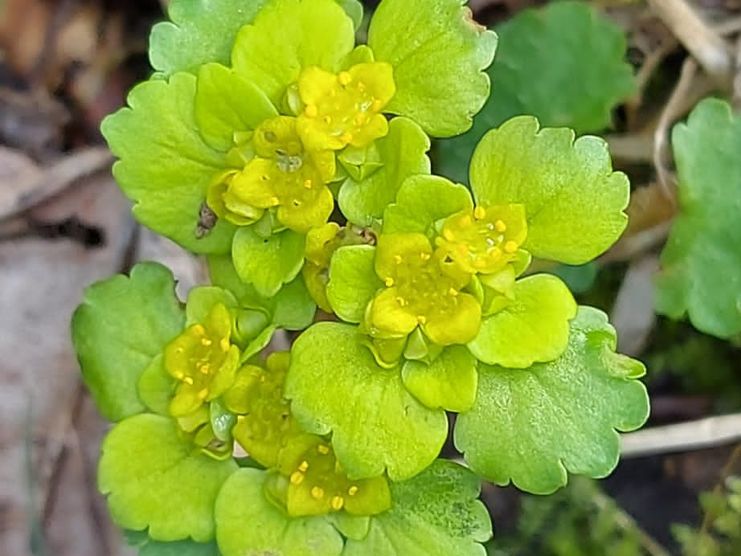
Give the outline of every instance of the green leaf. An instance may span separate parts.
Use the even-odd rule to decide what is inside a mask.
[[[369,226],[382,218],[385,208],[396,199],[397,192],[407,177],[418,174],[430,174],[430,162],[426,154],[430,147],[429,138],[416,123],[406,118],[396,118],[390,121],[388,135],[376,141],[375,146],[379,150],[381,168],[362,181],[354,181],[351,177],[343,184],[338,199],[340,209],[349,221],[360,226]]]
[[[540,128],[534,117],[522,116],[513,119],[485,135],[474,153],[471,166],[471,184],[477,204],[486,205],[517,203],[525,205],[529,233],[523,247],[537,257],[572,264],[583,264],[603,253],[617,240],[627,224],[627,217],[623,211],[627,207],[630,189],[627,177],[622,172],[613,172],[606,142],[599,138],[587,135],[576,140],[573,131],[562,128]]]
[[[315,66],[337,73],[344,58],[354,47],[354,29],[352,21],[334,0],[314,0],[308,3],[297,0],[275,0],[265,7],[251,25],[242,28],[237,37],[232,54],[233,68],[242,76],[262,89],[277,106],[281,106],[287,87],[297,81],[302,69]]]
[[[86,290],[83,302],[76,310],[72,319],[72,333],[73,341],[82,370],[83,378],[102,414],[111,421],[117,421],[145,410],[137,392],[137,380],[168,342],[181,332],[185,321],[184,313],[175,294],[175,282],[172,274],[167,268],[155,263],[141,263],[132,269],[129,277],[118,275],[93,285]]]
[[[484,363],[512,368],[526,368],[537,362],[545,362],[554,360],[562,353],[568,344],[569,334],[569,321],[576,316],[577,306],[569,289],[558,277],[547,274],[540,274],[525,278],[516,282],[514,288],[514,300],[502,310],[483,320],[478,336],[468,344],[473,354]]]
[[[104,439],[98,473],[98,484],[102,493],[106,495],[112,518],[122,527],[135,530],[149,528],[149,536],[160,541],[172,541],[190,538],[198,542],[205,542],[214,537],[213,506],[222,483],[237,467],[233,460],[218,461],[199,453],[190,442],[182,438],[173,419],[150,414],[142,414],[127,419],[118,424]]]
[[[138,531],[125,531],[124,534],[129,545],[138,549],[139,556],[220,556],[218,548],[214,542],[204,543],[198,543],[190,540],[171,542],[161,542],[152,540],[146,532]]]
[[[336,323],[318,323],[303,333],[293,345],[286,385],[286,397],[292,400],[292,411],[307,431],[319,434],[333,433],[332,442],[338,459],[351,478],[377,477],[386,470],[393,481],[411,477],[429,465],[437,456],[447,435],[447,420],[444,411],[428,409],[415,400],[403,386],[399,368],[385,369],[379,366],[368,348],[361,343],[357,327]]]
[[[194,110],[196,79],[193,75],[181,73],[172,76],[169,81],[157,80],[144,82],[133,89],[128,98],[129,107],[120,110],[103,121],[101,129],[114,155],[120,159],[114,166],[113,173],[123,192],[135,203],[134,214],[140,222],[155,231],[172,239],[187,249],[199,253],[228,252],[234,227],[221,221],[201,240],[195,235],[201,207],[205,200],[207,188],[215,176],[226,168],[225,155],[210,148],[199,135]]]
[[[368,245],[353,245],[339,248],[332,257],[327,288],[327,297],[332,308],[339,317],[347,322],[358,323],[362,321],[368,304],[376,293],[384,285],[375,273],[375,247]]]
[[[589,307],[581,307],[571,326],[569,345],[561,357],[552,362],[536,364],[525,370],[479,365],[479,387],[476,403],[471,411],[458,416],[455,432],[455,443],[473,470],[488,480],[500,485],[511,482],[520,489],[537,494],[548,494],[567,483],[567,472],[598,478],[607,476],[616,466],[619,456],[618,432],[638,429],[649,416],[648,397],[644,385],[635,379],[645,374],[645,367],[638,361],[614,352],[616,336],[604,313]]]
[[[679,213],[673,224],[667,244],[661,256],[662,269],[657,279],[656,306],[658,312],[677,319],[687,314],[695,328],[725,339],[741,333],[741,253],[741,227],[738,222],[741,211],[741,160],[737,157],[741,149],[741,117],[733,114],[727,103],[716,99],[706,99],[692,111],[687,123],[674,128],[672,139],[679,180]]]
[[[469,351],[464,346],[451,346],[445,350],[429,364],[421,361],[407,361],[404,365],[402,371],[402,378],[405,386],[418,400],[428,407],[435,409],[440,408],[450,411],[459,412],[469,411],[475,400],[478,380],[477,361]]]
[[[244,468],[234,473],[225,483],[216,502],[215,513],[218,524],[217,535],[218,544],[224,556],[266,555],[295,556],[328,556],[339,555],[342,551],[342,538],[326,517],[288,517],[286,513],[265,498],[263,487],[266,475],[264,471]]]
[[[303,266],[305,242],[304,236],[289,230],[274,234],[266,238],[261,236],[251,227],[239,228],[234,238],[232,249],[232,255],[235,268],[241,280],[252,285],[259,294],[267,297],[276,295],[283,285],[293,280],[298,274]]]
[[[238,305],[237,301],[234,296],[229,290],[213,286],[196,286],[189,291],[186,306],[186,325],[190,325],[204,322],[215,305],[220,304],[224,305],[227,309],[235,309]]]
[[[435,222],[458,212],[473,209],[473,203],[470,192],[466,187],[453,183],[442,177],[420,175],[408,178],[401,187],[396,198],[396,203],[389,205],[384,214],[383,229],[384,234],[397,233],[423,233],[431,237],[437,233],[434,227]]]
[[[470,128],[473,116],[481,109],[489,94],[490,82],[483,70],[491,64],[497,46],[497,35],[473,21],[470,9],[462,6],[466,0],[384,0],[375,12],[369,28],[368,43],[373,50],[377,61],[388,62],[393,66],[397,92],[386,110],[392,113],[406,116],[416,121],[429,135],[441,137],[456,135]]]
[[[242,307],[253,309],[262,309],[271,316],[271,323],[277,327],[289,330],[301,330],[307,328],[313,321],[316,310],[316,306],[307,289],[304,280],[300,275],[289,283],[283,286],[275,296],[266,297],[259,294],[253,286],[240,280],[229,256],[213,256],[208,259],[209,271],[211,279],[214,284],[229,290],[236,296]]]
[[[517,115],[534,115],[544,126],[573,128],[579,133],[597,132],[611,126],[613,109],[635,92],[636,85],[631,66],[626,60],[626,38],[621,29],[585,2],[556,2],[536,10],[524,10],[497,28],[500,44],[495,60],[488,72],[492,79],[492,93],[484,107],[474,120],[474,127],[461,137],[440,142],[440,172],[456,180],[465,180],[471,150],[488,130]]]
[[[248,2],[241,0],[171,0],[168,7],[168,14],[170,21],[159,23],[153,27],[150,38],[150,63],[156,70],[168,76],[180,71],[190,71],[195,72],[200,65],[211,62],[228,64],[233,43],[239,29],[244,25],[250,23],[268,0],[252,0]]]
[[[452,462],[438,460],[422,473],[407,481],[392,484],[393,509],[371,519],[370,531],[365,539],[359,541],[348,539],[342,556],[428,556],[432,555],[483,556],[487,553],[479,543],[487,541],[492,533],[490,518],[485,506],[477,500],[480,490],[479,479],[468,470]]]
[[[258,87],[244,79],[231,69],[221,65],[212,63],[201,67],[198,76],[195,100],[195,116],[199,131],[207,143],[215,149],[226,152],[234,146],[234,136],[236,132],[244,132],[254,130],[264,121],[279,114],[271,102]]]

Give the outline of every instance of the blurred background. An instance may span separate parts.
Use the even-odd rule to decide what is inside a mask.
[[[620,335],[620,350],[646,362],[653,407],[648,429],[625,440],[623,461],[612,476],[600,482],[577,479],[551,498],[523,495],[513,488],[484,487],[483,498],[491,509],[496,530],[491,555],[699,555],[737,556],[741,554],[741,431],[741,353],[739,338],[719,339],[654,313],[653,280],[676,207],[671,155],[666,146],[668,131],[702,98],[713,93],[740,102],[741,0],[604,0],[585,3],[591,22],[588,33],[569,21],[534,28],[523,11],[549,4],[530,0],[470,0],[475,19],[500,31],[500,50],[492,70],[493,95],[468,135],[433,145],[433,170],[465,183],[468,153],[485,130],[518,113],[534,113],[546,125],[566,125],[608,139],[616,168],[629,174],[635,191],[629,208],[631,223],[622,240],[599,260],[581,267],[541,267],[566,279],[581,301],[608,311]],[[168,0],[0,0],[0,413],[0,556],[115,556],[135,553],[111,523],[94,478],[100,440],[106,428],[82,386],[69,339],[69,320],[85,286],[142,260],[158,260],[170,266],[178,277],[180,294],[207,277],[200,261],[133,223],[129,205],[110,178],[111,159],[98,130],[102,118],[122,105],[128,88],[151,74],[146,53],[150,26],[163,19]],[[726,57],[716,67],[705,49],[717,47],[721,40]],[[612,38],[604,53],[593,35]]]

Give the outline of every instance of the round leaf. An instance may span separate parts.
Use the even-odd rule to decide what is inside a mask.
[[[444,137],[458,134],[470,128],[473,116],[481,109],[489,94],[490,85],[488,76],[482,71],[491,64],[497,45],[496,34],[477,24],[472,18],[470,9],[462,6],[463,0],[384,0],[375,12],[369,28],[368,43],[373,50],[377,61],[388,62],[393,66],[397,91],[386,110],[390,112],[406,116],[417,122],[429,135]]]
[[[693,325],[702,331],[725,339],[741,333],[741,228],[738,223],[741,212],[741,161],[738,156],[741,151],[741,117],[732,114],[729,104],[715,99],[702,101],[694,110],[687,123],[678,125],[674,130],[672,139],[679,179],[679,213],[672,227],[669,239],[661,257],[662,269],[657,281],[656,307],[659,312],[676,319],[688,314]]]
[[[265,471],[244,468],[236,472],[225,482],[216,502],[215,513],[218,524],[217,537],[218,544],[223,556],[237,556],[265,554],[274,554],[284,556],[331,556],[341,554],[343,545],[342,538],[326,517],[292,518],[265,498],[263,486],[266,475]]]
[[[261,11],[252,24],[244,27],[237,36],[232,55],[233,68],[242,76],[262,89],[277,106],[281,106],[286,88],[297,81],[302,69],[313,66],[334,72],[338,71],[344,58],[354,47],[354,23],[334,0],[315,0],[308,2],[297,0],[277,0],[270,3]]]
[[[200,133],[209,145],[218,150],[226,152],[234,146],[234,136],[236,132],[244,132],[256,129],[263,121],[278,115],[278,112],[262,91],[253,84],[241,77],[232,70],[219,64],[208,64],[199,69],[195,102],[195,116]]]
[[[250,227],[239,228],[234,238],[232,249],[232,256],[237,273],[242,281],[252,285],[260,295],[268,297],[276,295],[283,285],[293,280],[298,274],[303,266],[305,241],[304,236],[289,230],[273,234],[266,238],[261,236]]]
[[[376,141],[375,145],[379,151],[381,167],[365,179],[358,182],[350,178],[342,186],[338,200],[340,208],[349,221],[360,226],[369,226],[382,218],[385,208],[396,199],[397,192],[406,178],[418,174],[428,174],[430,170],[430,162],[426,154],[430,147],[430,140],[417,124],[407,118],[395,118],[390,122],[388,135]]]
[[[296,417],[309,432],[320,434],[332,433],[333,447],[342,466],[352,478],[376,477],[386,470],[393,481],[411,477],[429,465],[438,454],[447,435],[447,420],[443,411],[428,409],[411,396],[402,383],[399,368],[385,369],[379,366],[368,348],[362,344],[357,327],[335,323],[319,323],[304,332],[293,345],[286,385],[286,397],[292,400],[292,409]]]
[[[372,517],[368,536],[361,540],[348,539],[343,556],[425,556],[436,555],[483,556],[487,553],[480,543],[488,540],[492,533],[490,518],[485,506],[477,500],[480,490],[480,483],[477,477],[468,470],[452,462],[438,460],[422,473],[407,481],[392,484],[392,496],[394,503],[392,509],[378,516]]]
[[[627,177],[623,173],[613,172],[606,142],[594,136],[585,136],[574,141],[574,132],[563,128],[538,128],[538,122],[534,117],[522,116],[513,119],[486,134],[476,149],[471,163],[471,184],[477,204],[486,205],[517,203],[525,205],[529,233],[524,248],[537,257],[572,264],[583,264],[603,253],[617,240],[627,224],[627,217],[623,211],[628,203],[630,189]]]
[[[327,297],[332,308],[339,317],[347,322],[358,323],[362,321],[368,304],[376,293],[384,285],[375,273],[375,247],[367,245],[343,246],[335,252],[332,257],[327,288]]]
[[[526,368],[536,362],[546,362],[557,358],[567,346],[569,335],[569,321],[576,315],[577,306],[567,286],[556,276],[545,274],[539,274],[522,279],[514,284],[514,300],[502,310],[483,320],[478,336],[468,345],[474,355],[484,363],[501,365],[512,368]]]
[[[159,23],[153,27],[150,38],[150,60],[153,67],[168,76],[179,71],[194,71],[201,65],[209,62],[228,63],[232,46],[238,30],[244,25],[252,20],[268,0],[252,0],[248,2],[241,0],[170,0],[168,7],[168,14],[170,21]]]
[[[421,361],[408,361],[404,364],[402,374],[404,385],[418,400],[428,407],[435,409],[440,408],[450,411],[461,412],[469,410],[475,401],[478,377],[476,360],[464,346],[451,346],[445,350],[429,364]]]
[[[204,237],[199,238],[196,234],[200,211],[206,197],[206,191],[213,178],[226,168],[225,155],[209,147],[198,133],[194,109],[196,89],[196,76],[181,73],[172,76],[169,81],[155,80],[144,82],[133,89],[128,98],[129,107],[120,110],[103,121],[101,129],[114,155],[121,159],[114,165],[113,173],[121,189],[135,204],[133,211],[139,221],[153,230],[172,239],[187,249],[199,253],[228,252],[234,230],[232,226],[221,221]]]
[[[601,478],[609,474],[617,464],[619,455],[618,431],[629,431],[639,428],[649,416],[648,397],[644,385],[635,379],[643,375],[646,369],[640,362],[615,353],[616,335],[603,312],[584,306],[572,322],[568,347],[561,357],[549,363],[536,364],[525,370],[479,365],[479,386],[476,403],[470,412],[458,416],[454,442],[474,471],[498,485],[512,483],[520,489],[537,494],[548,494],[567,483],[567,472]]]
[[[84,380],[102,414],[111,421],[117,421],[146,410],[137,392],[137,382],[154,358],[161,354],[166,344],[181,332],[185,322],[184,313],[175,294],[175,282],[172,274],[167,268],[155,263],[141,263],[132,269],[129,277],[118,275],[93,285],[86,290],[83,302],[75,312],[72,321],[72,335]]]
[[[423,233],[430,236],[436,233],[433,226],[437,221],[464,210],[470,210],[474,207],[469,189],[461,185],[453,183],[444,178],[437,176],[418,175],[408,178],[401,187],[396,198],[396,202],[387,208],[384,215],[383,230],[384,234],[395,233]]]
[[[237,467],[233,460],[218,461],[197,452],[192,444],[181,437],[174,420],[151,414],[142,414],[127,419],[118,424],[104,439],[98,473],[98,484],[102,493],[106,495],[110,511],[117,524],[127,529],[140,530],[148,527],[150,537],[160,541],[174,541],[190,537],[197,542],[209,541],[214,535],[213,509],[217,494],[223,482]]]

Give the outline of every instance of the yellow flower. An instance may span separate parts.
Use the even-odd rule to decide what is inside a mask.
[[[515,204],[485,207],[479,206],[472,210],[466,210],[448,217],[443,224],[441,236],[436,239],[436,244],[443,253],[457,264],[461,270],[470,273],[495,274],[517,259],[519,250],[527,235],[527,228],[524,205]]]
[[[205,402],[215,399],[224,393],[233,383],[239,360],[240,352],[230,341],[233,320],[227,308],[222,304],[216,304],[207,316],[204,322],[190,326],[179,336],[166,346],[164,354],[164,364],[168,373],[178,381],[178,385],[169,407],[170,413],[175,417],[182,417],[197,411]]]
[[[382,111],[396,93],[392,67],[385,62],[358,63],[345,71],[335,74],[314,66],[305,69],[299,78],[298,85],[299,95],[305,106],[298,118],[297,127],[299,134],[308,148],[319,150],[341,150],[347,146],[364,147],[388,133],[388,123]]]
[[[275,208],[278,220],[286,227],[301,233],[326,222],[334,207],[333,195],[326,185],[334,176],[336,165],[334,152],[325,149],[313,151],[305,149],[296,129],[296,118],[279,116],[264,122],[256,129],[252,139],[252,148],[255,155],[241,171],[232,170],[219,175],[209,189],[207,203],[218,216],[240,226],[248,225],[257,221],[267,209]]]
[[[386,476],[381,476],[359,480],[350,480],[339,463],[330,443],[319,436],[306,434],[294,438],[282,453],[277,475],[267,485],[268,491],[272,496],[283,502],[289,515],[298,517],[303,516],[322,515],[343,510],[353,515],[374,515],[387,510],[391,505],[391,496]]]
[[[453,261],[446,261],[444,253],[433,250],[428,238],[422,234],[388,234],[379,238],[375,261],[376,273],[386,285],[372,300],[366,313],[366,326],[372,336],[383,339],[403,338],[419,327],[432,342],[439,345],[463,344],[472,340],[478,332],[481,318],[481,308],[475,297],[462,291],[470,281],[471,275],[462,271]]]

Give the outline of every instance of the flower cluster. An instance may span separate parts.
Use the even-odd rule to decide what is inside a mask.
[[[472,157],[470,188],[430,174],[430,138],[464,133],[489,95],[489,81],[483,71],[493,60],[497,35],[476,24],[460,0],[382,0],[370,21],[367,44],[356,45],[355,33],[363,12],[356,0],[226,0],[214,4],[171,0],[172,20],[154,28],[150,55],[159,74],[132,90],[127,106],[105,120],[102,130],[118,160],[113,172],[142,224],[207,257],[212,285],[192,288],[184,305],[174,294],[175,278],[161,265],[146,263],[90,288],[73,320],[73,336],[86,382],[105,416],[117,423],[103,444],[98,481],[115,519],[123,528],[145,531],[149,543],[179,541],[229,556],[248,554],[479,554],[492,529],[478,500],[479,476],[535,492],[550,492],[563,483],[566,469],[603,476],[617,456],[613,430],[636,428],[644,421],[647,407],[639,363],[614,353],[614,333],[600,311],[578,307],[566,285],[553,274],[526,274],[534,257],[566,264],[586,263],[607,249],[623,231],[629,183],[613,170],[603,141],[559,129],[541,129],[534,117],[516,117],[484,136]],[[437,459],[449,433],[447,411],[459,413],[452,439],[473,470]],[[584,451],[578,442],[595,442],[601,449]],[[551,390],[566,401],[554,408]],[[563,439],[563,448],[540,436]]]

